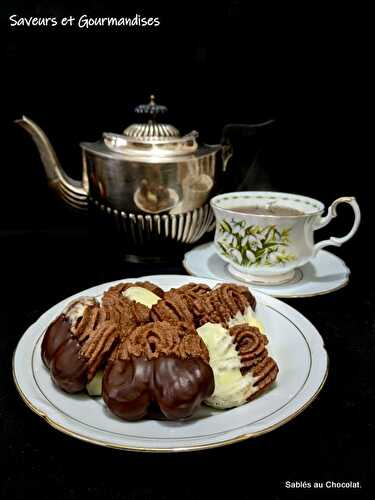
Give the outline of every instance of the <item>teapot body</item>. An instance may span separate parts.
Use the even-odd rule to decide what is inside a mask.
[[[207,202],[217,190],[220,180],[220,173],[225,162],[222,146],[210,146],[202,147],[197,154],[179,158],[177,157],[151,162],[141,158],[131,158],[113,154],[108,155],[104,146],[93,151],[88,143],[82,143],[84,177],[88,179],[88,196],[90,200],[110,207],[121,212],[147,215],[162,214],[172,214],[176,215],[199,208]]]
[[[100,227],[111,234],[116,233],[128,255],[141,258],[143,254],[159,256],[166,253],[159,247],[167,248],[169,255],[197,241],[214,226],[214,216],[208,201],[219,192],[221,175],[231,154],[230,148],[219,146],[202,146],[195,154],[171,159],[167,158],[154,161],[144,158],[128,158],[121,155],[108,154],[105,145],[82,143],[83,165],[83,175],[87,180],[89,208]]]

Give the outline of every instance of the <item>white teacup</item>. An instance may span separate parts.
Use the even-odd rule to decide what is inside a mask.
[[[330,245],[339,247],[353,236],[357,230],[361,219],[360,209],[354,197],[341,197],[334,201],[328,209],[327,215],[323,216],[325,208],[323,202],[304,196],[286,193],[255,191],[224,193],[215,197],[210,201],[216,217],[215,245],[218,255],[225,261],[229,263],[228,270],[236,277],[247,282],[258,283],[285,283],[293,279],[297,268],[305,264],[323,248]],[[314,232],[325,226],[337,215],[336,208],[339,203],[349,203],[355,214],[354,223],[349,233],[343,237],[334,237],[314,244]],[[267,210],[272,206],[277,213],[277,207],[296,210],[301,213],[291,215],[247,213],[238,210],[244,207],[256,207]]]

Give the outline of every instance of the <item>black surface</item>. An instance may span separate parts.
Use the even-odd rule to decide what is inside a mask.
[[[352,7],[328,10],[327,5],[295,10],[282,3],[277,10],[260,11],[259,4],[234,0],[215,6],[209,2],[189,2],[143,8],[147,15],[162,15],[165,23],[155,32],[36,30],[8,30],[9,14],[48,16],[87,12],[91,15],[131,15],[141,8],[140,3],[113,8],[111,2],[81,1],[70,7],[56,0],[47,2],[4,1],[1,6],[2,23],[8,38],[2,46],[2,66],[0,240],[1,271],[0,398],[1,436],[0,474],[2,498],[26,498],[35,492],[39,498],[58,499],[106,498],[111,499],[182,498],[295,498],[370,497],[374,483],[374,369],[375,291],[373,265],[373,189],[369,169],[373,162],[368,121],[371,83],[368,13]],[[152,93],[170,109],[170,120],[184,132],[197,128],[206,142],[218,142],[223,124],[277,119],[273,141],[266,147],[258,168],[247,179],[247,187],[258,181],[275,188],[314,196],[328,204],[339,195],[356,195],[364,216],[360,231],[352,241],[336,251],[353,270],[349,286],[331,295],[289,302],[315,324],[324,338],[331,362],[327,383],[317,400],[293,421],[268,435],[216,450],[178,455],[145,455],[102,448],[73,439],[54,430],[24,406],[13,385],[10,365],[13,351],[24,330],[55,302],[92,285],[125,277],[157,273],[184,273],[179,263],[161,266],[125,264],[111,244],[89,230],[85,218],[74,216],[61,207],[48,192],[37,151],[25,133],[11,123],[24,112],[47,131],[68,173],[78,178],[80,174],[79,140],[96,140],[104,130],[120,131],[133,120],[130,110]],[[361,481],[362,490],[293,490],[284,488],[286,481]],[[317,237],[343,233],[349,228],[350,208],[340,207],[338,220]],[[238,145],[232,180],[251,170],[246,163],[246,145]]]

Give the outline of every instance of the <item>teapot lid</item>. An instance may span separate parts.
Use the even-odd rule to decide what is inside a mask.
[[[180,133],[178,129],[169,124],[157,123],[157,117],[167,112],[168,110],[166,106],[160,105],[155,103],[155,96],[151,95],[149,104],[142,104],[136,107],[134,111],[139,115],[148,115],[149,119],[147,123],[137,123],[129,125],[122,133],[127,137],[135,137],[142,138],[147,142],[157,140],[160,138],[171,137],[180,137]]]
[[[103,136],[105,145],[111,150],[120,154],[133,157],[151,158],[156,161],[162,157],[171,157],[195,153],[198,147],[196,140],[198,133],[193,131],[186,135],[181,137],[179,130],[170,124],[160,123],[157,120],[158,115],[162,115],[167,111],[167,107],[155,103],[155,96],[151,95],[149,103],[140,105],[135,108],[135,112],[139,115],[144,115],[149,117],[147,122],[132,124],[125,129],[122,134],[104,133]]]

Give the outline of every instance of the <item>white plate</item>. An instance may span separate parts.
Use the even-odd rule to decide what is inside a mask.
[[[64,300],[44,313],[23,335],[15,351],[13,361],[13,375],[16,386],[25,403],[52,426],[65,433],[88,442],[110,447],[139,451],[164,452],[189,451],[221,446],[263,434],[277,428],[297,415],[313,401],[321,389],[327,376],[328,360],[322,339],[313,325],[293,308],[271,297],[256,292],[258,316],[264,323],[269,341],[269,351],[278,363],[280,371],[276,382],[271,389],[256,399],[240,407],[224,411],[215,410],[204,406],[188,421],[168,421],[146,420],[135,422],[126,422],[109,413],[101,398],[91,398],[85,394],[69,395],[58,389],[51,381],[49,373],[41,361],[40,348],[43,334],[47,326],[71,299],[82,295],[100,296],[113,282],[91,288]],[[177,287],[192,281],[191,277],[175,275],[160,275],[120,281],[150,280],[166,290],[172,287]],[[212,287],[216,285],[218,281],[196,278],[194,282],[205,283]]]
[[[331,253],[325,250],[321,250],[314,259],[297,270],[295,279],[285,284],[275,285],[263,285],[255,284],[251,285],[252,289],[258,290],[265,294],[280,298],[297,298],[310,297],[330,293],[343,287],[348,283],[349,279],[350,271],[342,259]],[[234,277],[227,269],[228,265],[216,254],[213,241],[196,247],[185,254],[183,264],[187,272],[192,275],[223,281],[238,283],[243,285],[245,283]]]

